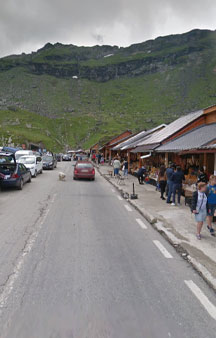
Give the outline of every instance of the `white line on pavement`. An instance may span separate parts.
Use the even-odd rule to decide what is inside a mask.
[[[136,219],[136,222],[139,224],[142,229],[147,229],[147,227],[141,219]]]
[[[112,192],[116,192],[114,191],[116,190],[112,189],[111,188]]]
[[[122,197],[118,195],[117,198],[121,201],[124,199]]]
[[[157,240],[153,240],[153,242],[161,252],[164,256],[166,258],[173,258],[173,257],[161,243],[161,242]]]
[[[124,205],[128,212],[129,210],[131,213],[132,210],[129,205],[126,204]]]
[[[215,321],[216,319],[216,307],[211,303],[207,297],[197,285],[191,280],[184,280],[185,283],[192,292],[197,298],[209,314]]]

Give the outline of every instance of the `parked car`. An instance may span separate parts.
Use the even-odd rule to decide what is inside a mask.
[[[16,162],[16,159],[14,154],[13,153],[9,153],[1,152],[0,155],[0,184],[1,188],[11,187],[15,187],[20,190],[24,189],[23,188],[23,185],[27,182],[31,183],[31,173],[29,169],[25,167],[25,165],[21,163],[20,164]]]
[[[71,156],[67,154],[64,154],[62,158],[63,161],[71,161]]]
[[[49,155],[44,155],[42,158],[43,165],[43,169],[52,169],[52,170],[57,167],[57,160],[55,155],[51,155],[51,154]]]
[[[74,180],[79,179],[86,179],[95,180],[95,171],[94,167],[91,162],[87,161],[79,161],[75,164],[74,169],[74,177],[73,175]]]
[[[37,174],[41,173],[42,175],[43,169],[43,165],[41,156],[37,156],[33,155],[32,156],[28,155],[27,156],[23,156],[19,158],[17,162],[20,163],[24,164],[28,169],[30,169],[32,177],[36,177],[37,175]]]
[[[61,154],[57,154],[56,156],[57,162],[61,162],[62,160],[62,155]]]
[[[15,152],[15,157],[17,161],[21,156],[31,155],[34,155],[33,151],[31,150],[19,150]]]

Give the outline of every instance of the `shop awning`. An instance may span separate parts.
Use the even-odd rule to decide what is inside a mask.
[[[199,149],[211,143],[215,140],[216,140],[216,123],[211,123],[213,124],[203,125],[198,127],[188,132],[169,142],[164,144],[157,148],[156,152],[177,152],[188,151],[192,149]]]
[[[131,150],[131,153],[141,153],[150,152],[157,148],[160,144],[156,144],[152,145],[147,145],[136,147],[135,149]]]

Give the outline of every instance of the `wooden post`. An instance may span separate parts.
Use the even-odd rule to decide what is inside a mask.
[[[169,164],[168,157],[168,152],[166,152],[165,155],[165,167],[167,168]]]
[[[207,153],[204,153],[204,158],[203,165],[204,163],[203,167],[204,165],[204,171],[207,171]]]
[[[216,153],[214,153],[214,175],[216,175]]]
[[[130,151],[128,151],[127,154],[128,168],[128,172],[130,172]]]
[[[109,150],[109,161],[111,161],[111,147]]]

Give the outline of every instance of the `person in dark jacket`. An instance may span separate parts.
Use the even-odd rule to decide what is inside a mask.
[[[201,233],[200,235],[203,226],[203,222],[206,220],[208,209],[208,200],[206,194],[206,183],[204,182],[199,182],[198,185],[198,190],[193,193],[191,208],[192,213],[196,214],[195,215],[195,219],[197,223],[197,235],[196,235],[198,240],[201,240]]]
[[[180,201],[182,192],[182,182],[185,181],[184,173],[182,171],[180,166],[177,166],[177,167],[171,178],[171,179],[173,183],[173,195],[172,206],[175,206],[176,193],[178,193],[178,205],[180,205]]]
[[[209,181],[209,183],[207,187],[206,192],[208,200],[208,204],[209,210],[208,209],[207,219],[208,225],[207,227],[211,234],[214,235],[214,230],[212,226],[212,224],[213,218],[216,212],[216,177],[215,175],[211,175]]]
[[[204,169],[202,166],[200,169],[199,167],[198,178],[197,183],[202,182],[206,183],[208,182],[208,178],[206,172],[205,174]]]
[[[172,203],[171,200],[171,198],[173,190],[173,183],[172,178],[175,168],[176,168],[175,165],[170,163],[170,164],[169,168],[166,169],[167,183],[168,190],[167,193],[167,203]]]
[[[161,199],[164,200],[165,200],[164,195],[166,187],[167,181],[166,170],[164,165],[163,164],[160,168],[159,174],[158,177],[158,182],[160,186],[161,192]]]
[[[146,170],[144,166],[140,167],[142,168],[139,168],[137,175],[139,183],[140,184],[144,184],[144,175],[146,172]]]

